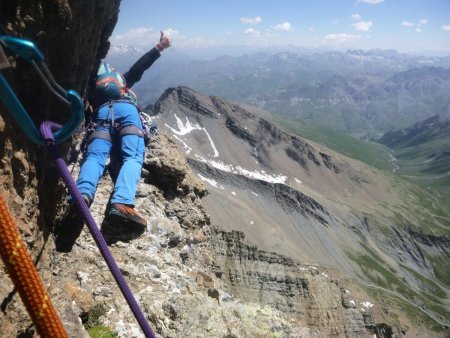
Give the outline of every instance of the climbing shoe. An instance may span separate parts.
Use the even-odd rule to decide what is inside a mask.
[[[83,218],[81,214],[76,206],[75,202],[72,200],[69,205],[68,211],[66,213],[62,218],[60,223],[56,226],[55,231],[55,242],[56,250],[60,252],[70,252],[76,240],[80,235],[83,228],[84,222]],[[88,207],[92,204],[92,200],[86,195],[82,195],[85,202]]]
[[[119,203],[113,203],[110,207],[109,211],[107,215],[107,221],[110,223],[120,223],[125,224],[131,228],[130,230],[139,230],[143,231],[147,228],[147,223],[146,219],[140,216],[134,209],[134,208],[128,205]]]

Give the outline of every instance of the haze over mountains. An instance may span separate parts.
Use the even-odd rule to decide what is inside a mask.
[[[443,57],[417,56],[399,53],[393,50],[358,50],[336,51],[298,50],[283,52],[277,51],[256,53],[237,56],[224,56],[209,60],[194,60],[173,50],[163,55],[135,89],[144,104],[154,102],[167,87],[185,85],[204,94],[219,96],[231,101],[246,103],[259,106],[275,114],[293,118],[323,126],[363,138],[376,139],[388,131],[406,127],[434,115],[450,118],[450,99],[448,95],[450,88],[450,56]],[[114,49],[109,53],[108,60],[113,63],[119,58],[127,61],[131,64],[137,57],[139,53]],[[124,69],[128,66],[122,63],[119,68]]]

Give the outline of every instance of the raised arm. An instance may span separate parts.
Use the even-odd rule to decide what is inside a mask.
[[[160,41],[156,45],[155,47],[141,57],[124,75],[125,79],[127,83],[127,87],[131,88],[134,84],[140,80],[143,74],[147,69],[151,67],[154,62],[160,57],[162,51],[170,46],[171,42],[169,38],[165,36],[163,32],[161,31]]]

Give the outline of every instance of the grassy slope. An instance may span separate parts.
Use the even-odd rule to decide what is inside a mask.
[[[390,161],[389,149],[381,144],[363,141],[333,130],[294,120],[289,120],[285,118],[275,117],[275,122],[285,130],[291,133],[295,134],[323,145],[348,157],[355,159],[382,170],[392,170],[394,167]]]
[[[442,137],[419,145],[411,147],[401,147],[395,150],[393,154],[398,160],[399,169],[398,173],[417,182],[435,189],[443,193],[448,196],[450,196],[450,162],[448,157],[430,161],[430,156],[437,152],[448,151],[450,148],[450,137]]]
[[[447,294],[439,285],[450,287],[450,272],[447,264],[443,262],[444,257],[426,254],[427,260],[431,263],[435,277],[439,284],[402,264],[398,268],[402,270],[400,274],[387,264],[372,250],[363,244],[366,252],[348,253],[349,257],[360,266],[365,275],[375,286],[395,291],[400,297],[385,293],[380,289],[370,291],[381,303],[386,302],[397,308],[408,316],[411,321],[419,320],[423,324],[433,331],[441,332],[446,331],[437,322],[424,313],[420,306],[443,318],[449,318],[450,314],[445,301]],[[446,237],[450,237],[450,210],[448,210],[448,200],[432,189],[418,185],[413,181],[397,176],[393,188],[404,192],[401,207],[391,205],[386,200],[386,208],[391,210],[396,215],[392,223],[401,228],[405,226],[420,233]],[[276,118],[276,122],[280,127],[289,132],[321,144],[346,156],[355,159],[382,170],[392,172],[393,166],[389,149],[383,145],[359,140],[335,131],[302,123],[297,121]],[[406,273],[416,279],[423,287],[423,291],[418,291],[399,276]],[[426,157],[436,144],[430,144],[422,150],[418,151],[411,150],[411,156]],[[420,305],[413,306],[404,299]],[[390,231],[388,225],[383,231]],[[391,313],[395,318],[397,310]],[[404,165],[405,161],[399,164]],[[406,155],[408,150],[404,150]]]

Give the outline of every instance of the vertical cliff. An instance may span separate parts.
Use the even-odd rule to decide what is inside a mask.
[[[29,39],[35,42],[46,58],[46,62],[55,78],[64,88],[77,90],[82,95],[93,71],[106,54],[109,47],[108,39],[111,34],[117,20],[120,0],[67,0],[15,1],[8,0],[0,2],[0,24],[4,34]],[[56,213],[55,204],[64,197],[62,188],[58,186],[54,169],[43,147],[39,147],[31,143],[17,125],[3,105],[0,106],[0,190],[5,197],[34,258],[38,264],[50,230],[53,224]],[[9,57],[13,67],[2,72],[36,123],[45,119],[63,122],[68,118],[68,111],[52,100],[50,94],[29,65],[20,59]],[[14,292],[9,280],[2,270],[0,277],[0,297],[1,301],[0,330],[6,336],[17,327],[27,327],[28,318],[17,301],[18,297]]]

